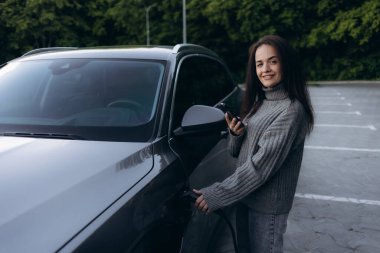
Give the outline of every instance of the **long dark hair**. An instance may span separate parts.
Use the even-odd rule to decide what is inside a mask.
[[[258,110],[265,98],[265,94],[261,87],[263,87],[256,73],[256,64],[255,55],[258,48],[262,45],[269,45],[274,47],[277,51],[282,68],[282,80],[281,82],[287,92],[289,97],[292,101],[297,100],[303,105],[308,117],[308,133],[310,133],[314,124],[314,120],[313,111],[308,90],[306,84],[306,77],[301,63],[297,53],[286,40],[279,36],[275,35],[266,35],[253,44],[249,49],[249,55],[246,78],[245,85],[245,93],[241,110],[241,116],[246,116],[248,113],[253,114]]]

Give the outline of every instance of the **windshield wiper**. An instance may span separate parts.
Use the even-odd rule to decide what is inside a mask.
[[[8,132],[0,134],[1,135],[5,136],[20,137],[24,137],[43,138],[62,139],[81,140],[85,140],[87,139],[83,137],[78,135],[68,134],[64,134],[46,133],[27,133],[17,132],[15,133]]]

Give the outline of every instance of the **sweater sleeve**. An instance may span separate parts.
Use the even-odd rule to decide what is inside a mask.
[[[229,139],[228,143],[230,154],[234,157],[238,157],[242,143],[243,140],[246,133],[246,131],[240,135],[235,135],[231,133],[231,130],[229,130],[230,134],[229,135]]]
[[[200,190],[204,196],[210,210],[212,211],[231,204],[240,200],[265,183],[281,166],[288,154],[297,135],[299,125],[304,122],[303,107],[293,105],[296,103],[293,103],[281,114],[277,118],[265,131],[258,142],[258,146],[248,159],[230,176],[223,181],[215,183],[210,186]]]

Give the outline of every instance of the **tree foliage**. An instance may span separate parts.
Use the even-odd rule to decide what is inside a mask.
[[[280,0],[187,0],[187,42],[203,45],[215,51],[226,60],[238,82],[244,81],[248,49],[251,43],[266,34],[277,34],[286,38],[301,54],[310,79],[316,80],[363,79],[380,79],[380,56],[380,2],[376,0]],[[92,46],[146,44],[146,14],[149,9],[150,33],[150,44],[174,45],[182,42],[182,0],[96,0],[90,1],[68,0],[2,0],[0,4],[0,28],[1,44],[0,63],[13,58],[32,48],[56,46]]]
[[[380,69],[376,67],[380,65],[380,38],[379,34],[380,28],[380,3],[378,0],[354,1],[339,1],[333,2],[326,0],[321,0],[316,6],[317,17],[320,21],[313,26],[305,39],[306,45],[309,50],[309,57],[314,52],[322,52],[316,56],[316,61],[309,63],[309,69],[312,69],[313,76],[317,76],[316,70],[323,70],[323,78],[332,79],[367,79],[380,78]]]

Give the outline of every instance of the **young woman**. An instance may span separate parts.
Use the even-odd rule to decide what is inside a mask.
[[[305,136],[311,132],[314,122],[313,113],[301,63],[294,49],[281,37],[274,35],[268,35],[263,37],[250,47],[244,99],[241,112],[242,122],[225,115],[230,131],[229,145],[231,154],[238,158],[236,171],[222,182],[218,182],[208,187],[198,190],[193,190],[199,195],[195,204],[197,208],[205,212],[211,212],[217,209],[239,202],[239,208],[248,213],[242,223],[241,216],[237,214],[237,224],[246,224],[250,251],[262,253],[283,251],[283,238],[286,228],[288,214],[292,206],[303,154]],[[238,242],[242,241],[238,232]]]

